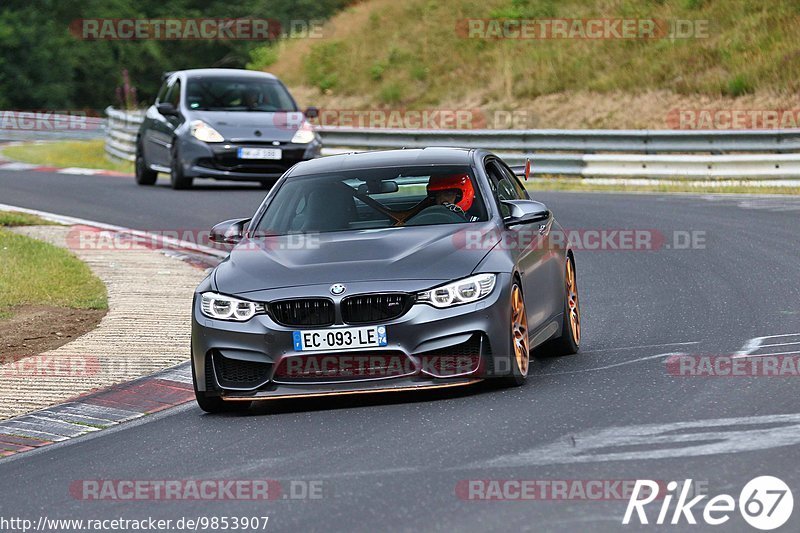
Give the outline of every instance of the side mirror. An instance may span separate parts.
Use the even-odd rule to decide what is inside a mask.
[[[244,219],[233,219],[224,221],[214,226],[211,230],[209,238],[212,242],[232,245],[238,243],[244,236],[245,227],[252,219],[246,218]]]
[[[319,114],[319,110],[317,107],[313,106],[309,106],[304,113],[307,119],[313,119],[318,118]]]
[[[157,104],[156,108],[159,113],[166,116],[173,116],[178,114],[177,110],[173,104],[166,102],[161,103]]]
[[[547,220],[550,216],[550,212],[544,204],[530,200],[504,200],[500,202],[509,208],[510,214],[504,220],[507,227],[515,225],[527,224]]]

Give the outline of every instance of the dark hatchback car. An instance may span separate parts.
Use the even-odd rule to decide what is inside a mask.
[[[251,218],[225,221],[212,229],[211,240],[236,244],[230,255],[196,288],[192,326],[192,365],[198,405],[208,412],[245,408],[257,400],[459,386],[490,378],[505,385],[521,385],[528,374],[530,349],[539,348],[553,354],[575,354],[580,344],[580,315],[574,257],[558,223],[546,206],[534,200],[502,159],[484,150],[428,148],[331,156],[297,164],[275,186]]]
[[[269,188],[284,172],[298,162],[318,157],[322,147],[320,138],[306,119],[317,116],[316,107],[301,111],[285,86],[274,76],[268,73],[233,69],[196,69],[173,72],[167,75],[153,105],[148,108],[136,140],[135,174],[138,185],[154,185],[158,172],[169,173],[173,189],[190,188],[194,178],[209,178],[225,180],[258,181]]]

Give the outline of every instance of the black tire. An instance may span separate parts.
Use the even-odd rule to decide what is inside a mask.
[[[183,169],[179,162],[180,160],[176,149],[173,148],[170,169],[170,180],[172,189],[179,190],[191,188],[193,182],[193,178],[184,176]]]
[[[141,186],[151,186],[155,184],[157,179],[157,172],[150,169],[147,165],[144,156],[143,149],[141,145],[141,141],[138,141],[136,146],[135,161],[135,175],[136,183]]]
[[[246,411],[251,406],[252,402],[246,401],[225,401],[218,395],[214,395],[198,390],[197,384],[197,380],[194,368],[194,360],[191,361],[193,385],[196,401],[201,410],[211,414],[238,412]]]
[[[527,317],[523,293],[518,281],[514,280],[511,290],[511,330],[509,335],[508,354],[508,363],[503,365],[506,369],[495,368],[500,375],[496,381],[498,386],[505,387],[514,387],[523,385],[527,378],[530,362],[530,354],[527,323]]]
[[[579,351],[580,345],[580,305],[578,295],[577,275],[576,274],[574,261],[571,256],[568,256],[565,266],[565,287],[564,308],[562,332],[560,336],[547,342],[541,349],[543,355],[555,357],[575,354]],[[577,322],[571,319],[573,313],[576,313]],[[570,284],[570,267],[572,274],[572,287]],[[577,330],[574,324],[577,324]]]

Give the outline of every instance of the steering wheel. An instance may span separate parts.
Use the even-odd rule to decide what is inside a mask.
[[[403,226],[407,220],[427,208],[432,206],[434,199],[427,197],[411,208],[407,210],[400,211],[396,211],[389,209],[369,196],[355,190],[346,184],[340,184],[345,187],[353,196],[382,214],[394,221],[393,227]]]
[[[462,215],[442,205],[434,205],[426,208],[420,212],[413,219],[409,221],[409,225],[442,224],[460,222],[465,222],[466,218]]]

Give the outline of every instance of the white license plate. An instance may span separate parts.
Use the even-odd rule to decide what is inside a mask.
[[[280,160],[282,157],[282,149],[262,148],[238,148],[238,159],[259,159]]]
[[[372,326],[368,327],[293,331],[293,343],[295,351],[316,351],[336,349],[349,349],[371,347],[382,347],[387,346],[386,326]]]

